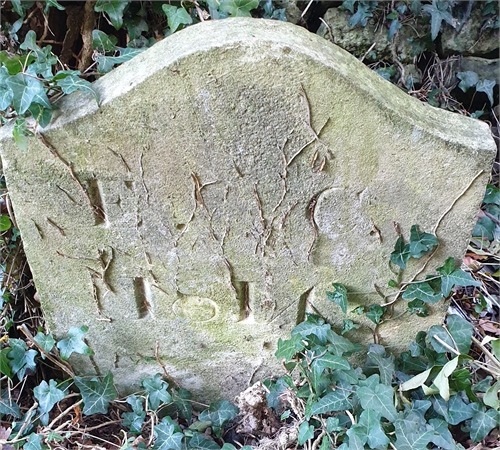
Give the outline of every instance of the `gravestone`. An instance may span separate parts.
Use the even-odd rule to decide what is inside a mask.
[[[77,357],[71,360],[81,374],[102,374],[111,369],[118,387],[129,392],[145,377],[163,370],[203,399],[230,398],[257,379],[281,372],[274,355],[278,338],[285,337],[307,312],[320,313],[338,325],[344,319],[338,306],[324,296],[333,281],[348,285],[351,307],[382,302],[373,285],[384,287],[392,276],[387,263],[397,237],[393,223],[398,223],[406,236],[414,223],[430,233],[436,226],[440,245],[428,268],[439,266],[447,256],[463,257],[487,181],[496,149],[486,124],[420,103],[386,81],[343,50],[301,28],[281,22],[241,18],[201,23],[176,33],[94,83],[102,104],[79,92],[61,100],[56,120],[37,138],[31,138],[26,153],[15,148],[8,126],[2,130],[1,152],[12,204],[49,328],[60,337],[72,326],[88,325],[88,343],[96,353],[92,360]],[[416,332],[442,320],[446,307],[433,304],[430,318],[403,315],[378,329],[380,342],[397,349],[409,342]],[[361,327],[347,336],[367,342],[373,330],[356,315]],[[406,306],[396,305],[395,318]],[[414,274],[419,266],[409,267],[408,276]]]

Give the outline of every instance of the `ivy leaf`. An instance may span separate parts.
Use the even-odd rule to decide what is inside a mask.
[[[420,421],[416,420],[412,420],[411,416],[404,419],[398,419],[394,424],[396,435],[395,447],[399,450],[426,450],[428,444],[433,438],[433,431],[423,431],[420,426]]]
[[[476,92],[485,92],[488,97],[490,104],[492,105],[494,104],[493,93],[493,89],[496,84],[496,80],[480,80],[476,85]]]
[[[283,340],[279,338],[276,352],[275,353],[276,358],[280,359],[283,358],[287,361],[291,360],[298,352],[302,351],[305,347],[302,336],[299,334],[295,334],[291,339],[287,340]]]
[[[368,358],[367,365],[376,365],[379,371],[381,383],[387,385],[391,385],[393,376],[395,370],[394,357],[393,355],[386,357],[385,350],[383,346],[375,344],[371,344],[368,349]]]
[[[388,33],[388,40],[391,40],[397,32],[398,30],[402,28],[402,24],[399,22],[398,18],[392,19]]]
[[[31,433],[28,437],[28,441],[24,444],[23,449],[26,450],[41,450],[46,447],[41,445],[43,444],[42,443],[43,435],[34,433]]]
[[[467,71],[465,72],[460,72],[455,75],[461,80],[458,86],[463,92],[465,92],[471,87],[475,87],[479,80],[479,78],[476,72],[471,71]]]
[[[372,321],[373,323],[377,324],[381,321],[380,320],[385,312],[385,308],[381,307],[380,305],[375,304],[371,305],[370,305],[368,310],[366,313],[366,317]]]
[[[346,433],[349,439],[348,442],[348,446],[349,450],[365,450],[365,445],[367,438],[365,431],[362,427],[355,425],[349,429]]]
[[[382,384],[376,384],[374,388],[367,386],[362,386],[358,388],[357,395],[363,408],[366,409],[372,409],[390,421],[395,421],[397,418],[397,412],[394,406],[394,392],[392,387]],[[370,378],[374,377],[373,374]]]
[[[347,292],[345,286],[339,283],[333,283],[332,285],[335,291],[331,292],[327,291],[326,295],[329,300],[339,305],[343,313],[346,314],[348,305]]]
[[[408,300],[419,299],[426,303],[432,304],[436,303],[442,299],[441,293],[435,293],[434,291],[428,282],[419,282],[417,283],[413,283],[408,286],[402,295],[402,298]]]
[[[410,253],[413,258],[420,258],[426,253],[430,251],[437,245],[438,245],[438,241],[435,235],[428,233],[424,233],[420,232],[417,225],[412,225],[410,232],[410,242],[409,247]]]
[[[309,425],[308,421],[305,421],[300,424],[298,432],[298,438],[297,436],[298,445],[302,445],[307,441],[313,438],[314,436],[314,427],[313,425]]]
[[[445,262],[443,266],[436,269],[441,275],[441,291],[444,297],[448,297],[451,291],[454,286],[480,286],[481,283],[473,279],[470,274],[460,269],[455,270],[454,263],[454,259],[450,256]]]
[[[493,185],[487,185],[487,186],[483,202],[487,204],[494,204],[500,206],[500,189]]]
[[[442,419],[435,418],[429,420],[429,424],[433,427],[434,431],[432,440],[430,441],[440,448],[447,450],[454,450],[457,448],[453,437],[451,433],[448,428],[448,423]]]
[[[232,16],[241,17],[251,17],[250,11],[257,8],[259,4],[259,0],[220,0],[220,11],[227,13]]]
[[[145,50],[144,48],[116,48],[119,55],[117,56],[107,56],[100,54],[97,56],[96,60],[98,64],[98,71],[101,73],[105,73],[110,71],[115,65],[123,63],[131,59],[137,55]]]
[[[47,99],[43,84],[41,81],[33,77],[23,73],[19,73],[16,75],[10,76],[5,82],[13,93],[12,102],[15,111],[20,115],[24,114],[28,109],[32,102],[36,101],[42,105],[50,108],[50,103]]]
[[[12,7],[15,12],[22,18],[24,18],[25,11],[23,9],[21,0],[12,0]]]
[[[38,123],[40,127],[44,128],[49,124],[52,117],[52,109],[45,108],[37,103],[32,103],[28,109],[32,116]]]
[[[10,88],[8,88],[6,84],[2,83],[1,85],[0,83],[0,111],[5,111],[11,105],[14,94]],[[0,70],[5,68],[3,66]]]
[[[12,378],[12,374],[11,367],[9,366],[9,362],[8,353],[12,350],[8,347],[7,347],[0,350],[0,373],[5,375],[9,378]]]
[[[161,379],[161,374],[156,374],[155,376],[149,379],[143,380],[142,385],[148,394],[148,409],[154,411],[163,403],[171,403],[172,399],[171,395],[167,391],[168,383]]]
[[[312,335],[316,336],[321,344],[325,344],[329,333],[331,331],[331,327],[329,324],[325,324],[324,320],[314,315],[308,315],[307,320],[301,323],[294,328],[291,333],[292,337],[298,335],[305,339],[309,336]]]
[[[413,299],[415,300],[409,301],[407,307],[407,311],[411,314],[415,314],[420,317],[427,317],[429,314],[429,310],[425,303],[422,301],[418,299]]]
[[[319,401],[310,405],[306,406],[305,416],[308,421],[312,415],[324,414],[330,412],[346,410],[351,408],[352,406],[348,398],[351,393],[347,390],[342,389],[338,389],[331,392],[322,397]]]
[[[439,1],[433,0],[432,5],[425,5],[422,7],[423,11],[424,11],[431,15],[431,36],[433,41],[435,40],[440,30],[441,26],[443,20],[455,27],[455,22],[451,14],[447,10],[451,4],[445,1]]]
[[[289,385],[284,377],[280,377],[275,381],[269,380],[265,380],[263,383],[266,388],[266,400],[269,407],[273,409],[277,409],[280,403],[280,397],[283,392],[289,387]]]
[[[55,404],[62,400],[65,396],[64,392],[58,388],[55,380],[50,379],[48,384],[44,379],[38,386],[36,386],[33,391],[35,397],[38,401],[39,405],[38,409],[42,414],[47,413],[51,411]]]
[[[226,400],[222,400],[214,403],[211,403],[209,409],[204,411],[199,414],[198,419],[200,421],[204,421],[211,422],[216,436],[220,437],[221,432],[224,425],[231,420],[238,414],[239,410],[236,406]]]
[[[127,403],[131,405],[133,411],[124,413],[122,415],[123,418],[122,425],[129,428],[130,432],[137,435],[141,433],[144,420],[146,416],[146,413],[143,409],[143,399],[134,395],[132,395],[127,398]]]
[[[172,392],[172,396],[173,402],[182,417],[188,421],[191,419],[192,413],[192,404],[191,400],[192,394],[187,390],[183,388]]]
[[[212,440],[206,439],[203,434],[198,432],[194,432],[192,437],[189,442],[189,447],[194,449],[201,450],[220,450],[220,446]]]
[[[3,232],[8,230],[11,228],[12,224],[9,217],[5,215],[1,215],[0,218],[0,232]]]
[[[497,360],[500,361],[500,338],[495,338],[497,339],[492,339],[490,342],[492,349],[492,351]]]
[[[344,428],[340,422],[339,418],[337,417],[328,417],[326,423],[326,429],[327,433],[338,432],[343,430]]]
[[[57,347],[60,351],[61,357],[63,360],[67,360],[73,352],[80,354],[89,356],[94,354],[93,350],[83,341],[83,337],[88,331],[88,326],[82,326],[80,327],[71,327],[68,333],[68,338],[62,340],[57,343]]]
[[[394,250],[390,256],[390,261],[394,264],[398,266],[402,269],[406,269],[406,265],[410,257],[410,248],[408,244],[405,245],[403,238],[401,236],[397,239]]]
[[[430,328],[428,334],[430,342],[432,346],[437,353],[445,353],[450,351],[450,348],[457,350],[452,338],[448,332],[444,327],[435,325]]]
[[[351,356],[352,354],[363,350],[364,348],[362,345],[353,343],[347,339],[337,334],[331,330],[329,330],[327,337],[329,343],[328,347],[328,351],[333,354],[339,356]]]
[[[47,335],[41,332],[38,332],[36,336],[34,338],[35,342],[48,353],[52,350],[56,342],[53,337],[52,334],[47,334]],[[43,359],[45,359],[45,355],[42,353],[41,355]]]
[[[127,30],[130,41],[134,41],[136,39],[140,38],[143,32],[148,32],[149,28],[145,20],[142,17],[136,16],[132,18],[125,19],[124,24]]]
[[[60,4],[55,0],[47,0],[44,10],[45,15],[47,13],[49,8],[52,7],[54,7],[58,9],[59,10],[63,10],[66,8]]]
[[[370,2],[366,1],[358,2],[357,9],[356,13],[352,16],[350,18],[348,22],[349,26],[352,28],[358,25],[365,27],[369,18],[373,17],[373,14],[371,12],[371,7]]]
[[[489,217],[485,216],[484,217],[480,217],[475,226],[473,230],[472,237],[478,237],[482,238],[483,237],[491,241],[494,239],[495,232],[496,228],[495,222],[493,222]]]
[[[494,428],[498,426],[500,419],[500,415],[499,411],[491,409],[486,410],[485,408],[476,403],[472,406],[476,411],[472,417],[471,426],[470,436],[473,442],[478,442],[485,438],[490,432]]]
[[[118,394],[113,384],[113,376],[109,371],[102,381],[95,377],[89,380],[79,377],[74,377],[75,384],[80,391],[84,404],[83,413],[86,415],[90,415],[98,413],[106,414],[109,406],[109,402],[115,400]]]
[[[155,441],[153,447],[154,450],[182,450],[181,442],[184,436],[184,434],[180,432],[180,430],[172,421],[170,417],[162,418],[162,422],[154,427]]]
[[[407,374],[419,373],[426,370],[427,366],[420,358],[411,356],[410,352],[404,352],[400,355],[398,363],[400,370]]]
[[[92,30],[92,48],[97,50],[101,52],[114,52],[117,41],[115,36],[109,36],[105,33],[100,30]]]
[[[56,85],[61,88],[64,94],[68,95],[77,90],[91,93],[97,102],[99,102],[99,98],[91,83],[75,75],[69,75],[65,77],[57,80]]]
[[[39,49],[38,45],[36,43],[36,35],[35,31],[31,30],[29,30],[25,37],[25,38],[24,42],[20,45],[20,49],[25,50],[31,50],[35,51]]]
[[[162,8],[164,12],[167,17],[168,22],[168,26],[173,34],[175,33],[181,25],[188,25],[192,23],[192,18],[184,8],[185,7],[177,7],[172,5],[164,4],[163,3]]]
[[[19,381],[23,381],[26,371],[27,370],[35,370],[36,366],[34,359],[38,353],[38,352],[32,349],[29,349],[24,341],[20,339],[9,339],[10,352],[7,355],[10,360],[9,364],[12,369],[13,374],[17,375]]]
[[[344,319],[343,321],[343,325],[341,335],[343,335],[350,331],[350,330],[359,328],[359,325],[356,325],[352,320],[348,319]]]
[[[406,391],[415,389],[420,387],[424,385],[430,375],[432,368],[428,369],[423,372],[418,374],[410,379],[401,384],[400,387],[401,391]]]
[[[439,389],[439,393],[442,398],[447,402],[450,398],[449,378],[453,372],[457,368],[458,362],[458,356],[453,359],[444,365],[440,372],[437,375],[432,384]]]
[[[444,416],[447,421],[450,425],[457,425],[462,422],[471,418],[474,412],[470,404],[466,404],[458,395],[453,395],[450,399],[448,403],[448,412],[447,410],[448,417]]]
[[[472,342],[473,326],[466,320],[456,314],[448,316],[446,323],[447,328],[456,345],[457,350],[463,355],[467,355],[469,351]]]
[[[363,411],[360,416],[359,422],[351,427],[347,432],[350,448],[354,438],[360,444],[360,448],[364,450],[364,444],[367,442],[370,448],[385,448],[389,442],[388,438],[381,427],[380,420],[380,414],[370,409]]]
[[[12,101],[13,97],[13,93],[6,83],[6,81],[10,76],[7,68],[4,65],[2,60],[2,65],[0,68],[0,111],[5,111],[10,105]]]
[[[483,397],[483,401],[485,405],[489,406],[494,409],[498,410],[500,406],[499,398],[500,390],[500,380],[499,380],[491,386],[486,392]]]
[[[16,118],[13,130],[13,137],[14,141],[19,149],[23,151],[27,150],[28,143],[27,136],[32,134],[27,127],[27,123],[25,118]]]
[[[350,370],[351,366],[347,360],[341,357],[327,353],[322,356],[314,359],[311,365],[311,367],[315,375],[319,377],[326,368],[334,370],[336,369],[341,370]]]
[[[0,397],[0,415],[4,414],[5,415],[9,415],[17,419],[21,417],[20,407],[12,399],[9,395],[9,390],[5,389]]]
[[[111,23],[116,30],[118,30],[122,27],[123,21],[123,14],[126,7],[128,6],[129,2],[128,0],[121,1],[119,0],[97,0],[97,1],[93,9],[97,12],[102,12],[106,13]]]

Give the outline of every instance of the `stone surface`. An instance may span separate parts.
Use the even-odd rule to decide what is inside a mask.
[[[370,19],[365,27],[350,27],[348,21],[352,15],[349,11],[343,10],[338,7],[332,7],[326,11],[322,23],[318,29],[317,34],[334,43],[359,58],[363,57],[368,61],[393,60],[397,57],[398,61],[405,63],[413,63],[414,55],[412,51],[412,41],[425,34],[430,32],[430,26],[428,22],[420,21],[412,26],[404,26],[394,35],[392,42],[388,38],[388,28],[379,26],[378,20]]]
[[[487,80],[485,79],[494,80],[500,85],[500,58],[492,59],[488,59],[476,57],[462,57],[460,61],[462,71],[469,71],[476,72],[480,80]]]
[[[487,3],[477,2],[473,6],[470,16],[458,32],[452,27],[447,24],[443,26],[441,38],[442,53],[446,56],[459,53],[463,56],[485,56],[494,52],[497,56],[499,53],[499,30],[492,27],[488,28],[484,26],[486,19],[482,14],[483,9]]]
[[[7,126],[1,130],[1,153],[13,206],[39,295],[51,329],[60,337],[72,326],[89,325],[88,343],[96,351],[92,363],[76,357],[72,363],[83,374],[112,370],[122,391],[132,391],[142,377],[162,371],[155,354],[172,377],[202,398],[231,397],[256,380],[280,371],[273,355],[278,337],[285,337],[306,312],[318,311],[338,325],[343,319],[338,306],[327,301],[325,293],[334,281],[348,285],[352,306],[381,302],[373,284],[384,287],[392,276],[387,263],[396,239],[393,222],[399,222],[405,236],[413,223],[430,232],[437,225],[441,244],[428,269],[440,264],[446,256],[463,257],[496,150],[486,124],[421,104],[378,76],[346,52],[318,36],[288,23],[249,19],[230,19],[197,24],[169,37],[96,82],[102,106],[80,92],[62,100],[56,120],[43,132],[44,140],[31,138],[27,153],[16,149]],[[408,343],[417,332],[442,319],[446,304],[433,306],[431,318],[402,316],[379,327],[380,341],[396,349]],[[371,339],[371,325],[353,317],[362,326],[348,336],[361,341]],[[406,305],[396,305],[395,317]],[[408,277],[422,262],[409,268]]]

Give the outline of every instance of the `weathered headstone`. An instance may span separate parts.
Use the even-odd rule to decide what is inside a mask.
[[[406,236],[414,223],[429,232],[436,226],[441,245],[429,267],[435,267],[448,256],[463,257],[493,160],[494,143],[485,124],[421,104],[378,76],[341,49],[299,27],[281,22],[247,19],[204,22],[173,35],[94,83],[103,104],[79,93],[62,100],[58,117],[43,133],[43,139],[30,139],[27,153],[14,146],[7,126],[2,132],[1,151],[12,202],[39,295],[51,329],[60,337],[72,326],[88,325],[88,342],[95,352],[92,364],[83,358],[73,360],[81,373],[113,371],[118,386],[131,389],[143,377],[161,371],[160,360],[171,377],[204,398],[231,397],[256,379],[279,371],[273,355],[278,337],[284,337],[307,311],[318,311],[338,324],[342,319],[339,308],[324,297],[332,282],[344,282],[353,294],[350,301],[365,304],[381,302],[373,284],[384,287],[389,279],[388,260],[396,239],[393,222],[398,222]],[[415,332],[441,320],[445,305],[437,305],[428,319],[405,315],[379,328],[381,342],[397,347],[410,341]],[[366,324],[356,332],[365,340],[371,333]]]

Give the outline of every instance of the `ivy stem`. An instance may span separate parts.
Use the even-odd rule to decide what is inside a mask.
[[[75,374],[67,364],[60,361],[48,352],[40,345],[36,342],[33,336],[28,329],[25,324],[21,325],[16,328],[21,331],[32,344],[36,346],[38,350],[57,366],[72,378],[74,378]]]
[[[409,281],[403,284],[393,299],[386,303],[380,305],[383,307],[388,306],[396,302],[409,284],[415,281],[415,280],[425,269],[430,261],[437,251],[439,247],[439,242],[437,246],[436,246],[420,269],[413,275]],[[468,190],[476,180],[480,176],[484,173],[484,170],[480,170],[460,193],[453,201],[448,208],[440,217],[436,223],[433,230],[433,234],[437,237],[437,230],[439,226],[444,218],[452,209],[457,202]]]

